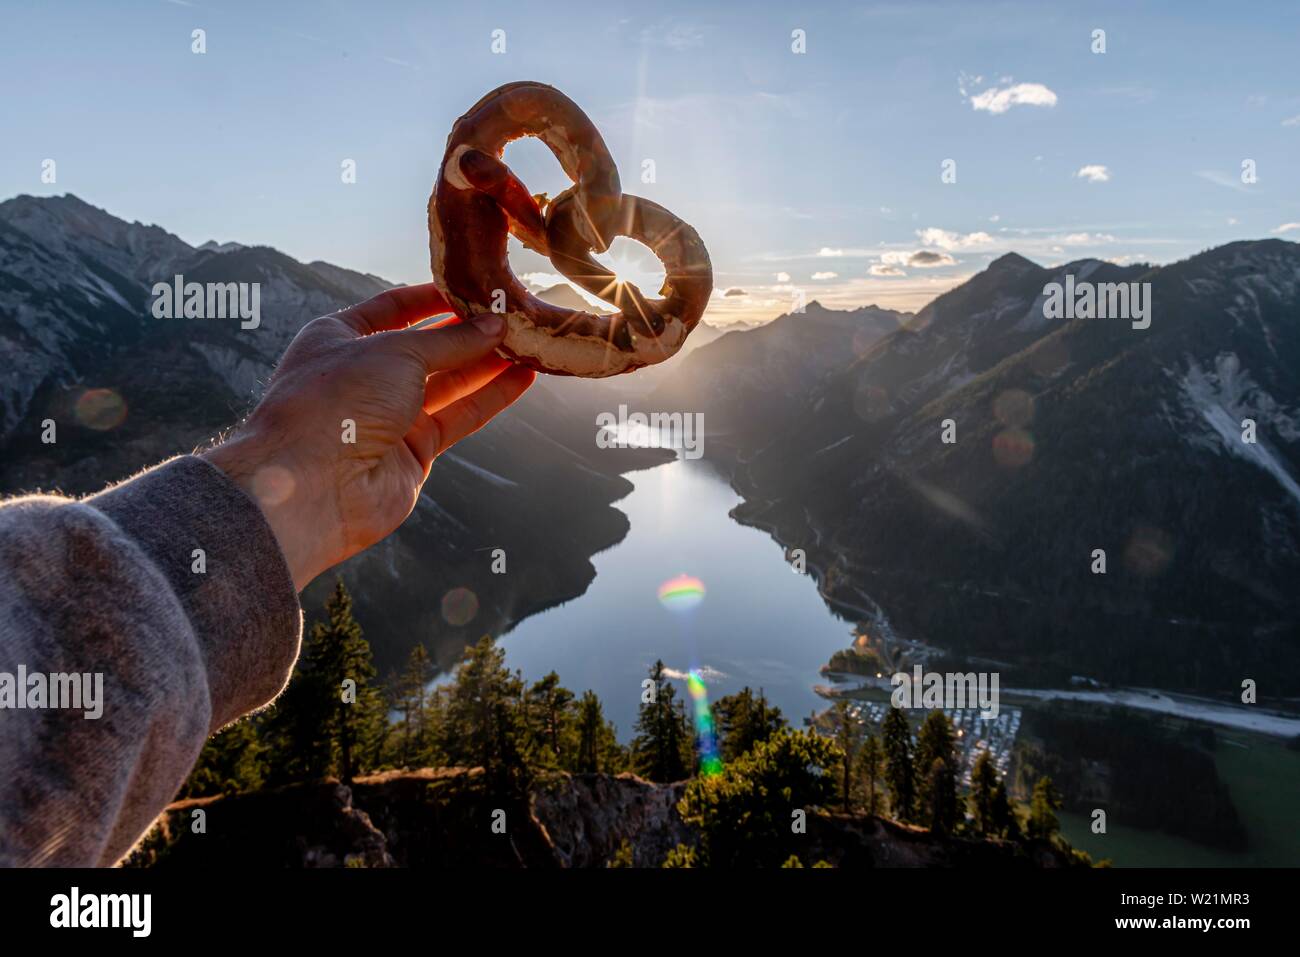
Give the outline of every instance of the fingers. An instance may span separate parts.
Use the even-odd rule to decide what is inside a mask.
[[[412,286],[396,287],[370,299],[347,308],[336,314],[337,318],[359,335],[367,335],[390,330],[403,329],[429,317],[453,311],[433,282]]]
[[[469,365],[490,355],[504,338],[506,325],[501,316],[489,314],[475,322],[451,324],[390,332],[375,338],[375,347],[387,350],[400,350],[417,355],[424,364],[429,375],[448,369],[457,369]]]
[[[426,383],[424,402],[424,412],[434,413],[453,402],[478,390],[512,365],[509,360],[494,353],[458,369],[451,369],[435,373],[429,377]]]
[[[426,473],[436,457],[457,442],[481,428],[499,413],[516,401],[534,381],[536,373],[522,366],[513,365],[478,390],[454,402],[432,415],[421,413],[415,425],[404,438],[408,447]]]

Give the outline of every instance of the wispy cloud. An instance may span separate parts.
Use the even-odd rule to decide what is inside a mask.
[[[1272,230],[1271,232],[1275,234],[1282,234],[1296,230],[1300,230],[1300,222],[1289,222],[1280,225]]]
[[[1237,176],[1229,175],[1217,170],[1198,170],[1195,175],[1216,185],[1242,192],[1247,191],[1246,187]]]
[[[980,231],[964,234],[933,227],[915,231],[923,246],[935,246],[948,251],[985,247],[993,244],[994,240],[990,234]]]
[[[906,276],[906,272],[902,269],[895,265],[881,263],[879,264],[872,264],[869,268],[870,275],[878,277],[901,277]]]
[[[1091,164],[1082,166],[1075,174],[1076,177],[1086,179],[1091,182],[1108,182],[1110,179],[1110,172],[1107,166],[1098,164]]]
[[[1016,106],[1054,107],[1058,100],[1056,93],[1046,86],[1038,83],[1021,83],[1004,87],[991,87],[978,94],[970,95],[969,100],[974,110],[1000,114],[1004,113]]]
[[[641,39],[648,44],[662,46],[680,52],[703,45],[705,41],[705,32],[699,27],[692,24],[681,22],[645,28],[641,33]]]
[[[829,271],[814,272],[810,278],[815,281],[823,281],[838,278],[838,273]]]
[[[1281,126],[1287,127],[1300,126],[1300,115],[1296,115],[1283,120],[1282,119]]]
[[[1103,233],[1076,232],[1051,237],[1050,241],[1062,246],[1085,246],[1114,243],[1118,240],[1114,235]]]

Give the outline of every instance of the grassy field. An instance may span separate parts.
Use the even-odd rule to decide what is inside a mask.
[[[1250,847],[1245,853],[1231,854],[1161,833],[1111,825],[1105,835],[1091,834],[1089,818],[1079,814],[1059,814],[1063,834],[1073,845],[1090,853],[1096,861],[1108,857],[1116,867],[1178,866],[1183,867],[1300,867],[1300,752],[1288,751],[1277,738],[1219,730],[1215,758],[1217,770],[1230,789],[1233,802],[1249,835]]]

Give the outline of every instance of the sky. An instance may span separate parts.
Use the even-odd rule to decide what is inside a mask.
[[[321,259],[403,283],[429,280],[426,203],[452,122],[486,92],[505,82],[532,78],[559,86],[595,120],[620,167],[624,188],[659,202],[696,227],[710,250],[717,287],[706,317],[717,323],[770,319],[803,299],[842,309],[871,303],[913,311],[1010,250],[1047,265],[1085,258],[1167,263],[1234,239],[1300,238],[1300,3],[953,3],[583,2],[246,2],[242,0],[5,0],[0,38],[0,197],[72,193],[125,219],[159,224],[194,245],[212,239],[273,246],[303,261]],[[568,184],[554,157],[535,139],[510,144],[504,158],[533,191],[555,194]],[[606,260],[625,278],[656,289],[663,272],[646,248],[621,239]],[[549,261],[519,248],[511,256],[517,273],[539,284],[558,279]],[[202,30],[206,53],[194,53],[194,30]],[[355,162],[355,182],[343,182],[347,160]],[[653,161],[654,182],[642,182],[647,159]],[[41,181],[53,158],[56,182]]]

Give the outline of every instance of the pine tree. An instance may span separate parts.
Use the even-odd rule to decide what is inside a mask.
[[[1012,840],[1018,840],[1022,837],[1019,819],[1016,812],[1014,804],[1008,796],[1004,781],[998,780],[994,788],[991,803],[991,815],[993,823],[993,833],[1000,836],[1004,836]]]
[[[779,707],[770,705],[761,689],[756,694],[747,686],[739,692],[719,699],[713,708],[720,738],[719,747],[724,763],[729,763],[749,751],[758,742],[766,740],[786,724]]]
[[[505,667],[505,652],[497,647],[491,635],[487,635],[468,649],[451,685],[443,690],[440,697],[439,748],[451,766],[483,767],[492,786],[515,791],[525,786],[528,775],[525,759],[525,730],[521,712],[521,702],[524,695],[522,679]]]
[[[976,830],[980,835],[985,836],[995,833],[994,805],[995,793],[999,781],[990,752],[985,748],[980,753],[972,768],[970,801]]]
[[[652,781],[664,783],[679,781],[689,777],[694,753],[691,727],[682,703],[676,696],[675,689],[665,676],[663,661],[656,661],[649,674],[652,685],[640,706],[632,748],[632,759],[635,772]]]
[[[951,722],[943,711],[935,710],[928,714],[918,734],[915,754],[916,780],[918,784],[917,803],[927,819],[935,806],[946,808],[950,805],[957,806],[959,802],[956,791],[956,779],[954,769],[958,766],[955,748],[955,732]],[[930,793],[931,773],[935,760],[942,760],[949,772],[937,779],[947,787],[950,793],[935,796]]]
[[[577,729],[577,744],[574,750],[574,760],[568,769],[580,773],[617,773],[623,766],[623,755],[613,725],[605,720],[600,700],[593,691],[587,690],[578,704]]]
[[[1059,822],[1054,812],[1063,808],[1063,799],[1049,777],[1040,777],[1035,785],[1032,796],[1028,826],[1028,833],[1031,838],[1050,839],[1059,831]]]
[[[866,784],[867,812],[874,817],[877,813],[877,801],[882,774],[884,758],[879,739],[874,735],[868,734],[861,748],[859,761],[860,775]]]
[[[263,783],[266,746],[259,735],[259,716],[250,716],[228,726],[209,738],[180,793],[181,798],[203,797],[221,794],[235,794],[259,789]]]
[[[524,704],[529,743],[529,759],[542,766],[552,768],[562,766],[564,757],[563,750],[573,721],[572,708],[574,697],[573,693],[560,685],[560,677],[554,670],[530,687],[526,694]]]
[[[936,757],[933,762],[927,780],[926,794],[928,801],[928,825],[933,832],[940,834],[950,834],[957,824],[958,806],[955,779],[950,764],[942,758]]]
[[[405,668],[397,678],[393,706],[402,716],[399,725],[400,734],[396,757],[399,764],[408,767],[421,767],[432,762],[433,751],[429,686],[434,677],[434,667],[423,644],[419,642],[411,651]]]
[[[331,708],[331,691],[311,669],[305,651],[300,657],[288,686],[268,712],[261,734],[268,747],[267,762],[267,785],[277,786],[290,782],[318,780],[330,774],[332,766],[332,742],[326,729]]]
[[[882,724],[883,749],[885,758],[885,777],[890,790],[890,805],[893,816],[900,821],[912,821],[915,796],[914,770],[912,761],[910,729],[901,709],[890,707]]]
[[[332,746],[334,765],[342,782],[349,783],[376,751],[387,728],[385,705],[380,689],[374,684],[375,674],[370,647],[352,613],[352,598],[340,579],[326,604],[327,621],[315,623],[306,656],[308,669],[330,696],[330,706],[326,713],[324,727]]]
[[[836,729],[835,740],[842,754],[840,773],[840,793],[842,810],[847,814],[852,810],[853,779],[853,769],[857,760],[861,735],[861,725],[844,700],[838,700],[834,706]]]
[[[812,809],[825,806],[836,796],[835,770],[840,758],[836,744],[817,733],[785,728],[759,744],[715,775],[698,777],[689,782],[677,807],[682,820],[700,832],[699,862],[709,867],[777,867],[791,855],[806,849],[807,838],[791,827],[796,812],[813,813]]]

